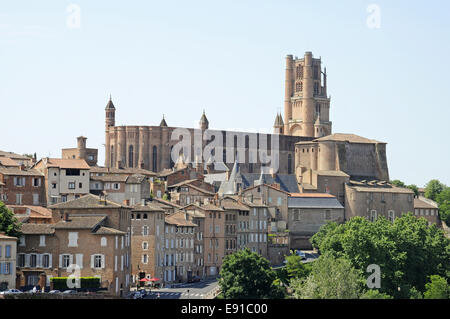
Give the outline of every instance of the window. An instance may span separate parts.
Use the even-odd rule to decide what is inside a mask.
[[[71,189],[75,189],[75,182],[69,182],[68,184],[68,188]]]
[[[10,258],[11,256],[11,247],[10,245],[6,245],[5,248],[5,256],[6,258]]]
[[[395,216],[395,212],[393,210],[389,210],[388,213],[388,217],[389,221],[394,222]]]
[[[44,254],[42,258],[42,267],[45,268],[49,268],[50,266],[50,255],[46,254]]]
[[[39,246],[42,247],[46,246],[46,236],[44,235],[40,235],[40,241]]]
[[[120,189],[120,184],[118,183],[114,183],[113,185],[113,189],[118,190]]]
[[[142,257],[142,263],[147,264],[148,262],[148,255],[146,254],[145,253]]]
[[[68,236],[69,244],[68,242],[68,247],[78,247],[78,242],[77,244],[78,236],[78,232],[69,232]]]
[[[52,189],[56,189],[57,187],[57,183],[52,183]]]
[[[38,187],[41,186],[41,179],[39,178],[33,178],[32,183],[32,184],[34,187]]]
[[[133,145],[131,145],[129,146],[128,157],[129,161],[128,164],[129,168],[133,168],[134,160],[134,149]]]
[[[68,268],[70,266],[70,262],[71,256],[67,254],[63,254],[65,255],[62,255],[62,268]]]
[[[107,238],[106,237],[102,237],[101,240],[101,245],[102,247],[106,247],[107,245]]]
[[[33,196],[33,205],[38,206],[39,204],[39,194],[34,193]]]
[[[143,235],[146,236],[149,234],[149,227],[147,226],[143,226]]]
[[[18,257],[18,266],[20,267],[24,267],[25,265],[25,254],[19,254]]]
[[[325,220],[330,220],[331,218],[331,210],[325,210]]]
[[[143,242],[142,245],[142,247],[144,250],[148,250],[148,242]]]
[[[80,169],[66,169],[66,176],[80,176]]]
[[[79,188],[82,188],[82,183],[80,181],[79,186]]]
[[[14,186],[19,187],[25,186],[25,177],[14,177]]]
[[[16,194],[16,205],[22,205],[22,202],[23,194]]]
[[[377,218],[377,212],[376,210],[372,210],[370,214],[370,219],[373,223]]]
[[[103,268],[102,265],[103,267],[102,259],[102,255],[94,255],[94,268],[98,269]]]

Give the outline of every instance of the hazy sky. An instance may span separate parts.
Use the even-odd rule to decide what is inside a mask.
[[[0,150],[59,157],[62,148],[75,147],[77,135],[88,136],[88,147],[99,148],[100,165],[104,157],[104,108],[111,93],[116,109],[116,125],[132,124],[158,125],[164,112],[168,126],[197,127],[203,108],[210,122],[210,128],[271,132],[277,110],[283,110],[285,55],[301,56],[307,51],[312,51],[315,57],[321,57],[328,74],[328,92],[331,96],[331,117],[334,132],[351,133],[386,142],[390,177],[421,186],[434,177],[450,185],[449,145],[450,91],[448,77],[450,73],[450,5],[448,1],[262,1],[212,1],[75,1],[3,1],[0,12]],[[78,26],[76,15],[77,7],[80,11]]]

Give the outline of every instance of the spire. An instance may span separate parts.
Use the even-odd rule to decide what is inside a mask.
[[[163,113],[163,117],[162,121],[161,121],[159,126],[163,127],[167,127],[168,126],[165,120],[164,115]]]
[[[260,176],[258,180],[255,180],[254,184],[255,186],[258,185],[263,185],[265,183],[264,172],[263,174],[263,169],[261,168]]]
[[[277,115],[275,120],[274,127],[284,126],[284,122],[282,118],[282,115],[281,114],[277,112]]]
[[[205,110],[203,110],[203,114],[202,115],[199,123],[200,129],[204,130],[208,129],[209,125],[209,123],[208,119],[207,119],[205,114]]]
[[[105,109],[114,109],[115,111],[114,103],[113,105],[111,94],[110,97]]]

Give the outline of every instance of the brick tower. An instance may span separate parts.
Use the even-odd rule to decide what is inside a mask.
[[[322,73],[321,64],[321,59],[315,59],[311,52],[306,52],[303,58],[299,58],[288,55],[286,59],[285,88],[284,114],[284,129],[281,134],[288,135],[310,137],[319,137],[331,134],[331,128],[332,124],[329,118],[330,99],[327,95],[327,79],[326,68]],[[283,119],[278,119],[279,124]]]

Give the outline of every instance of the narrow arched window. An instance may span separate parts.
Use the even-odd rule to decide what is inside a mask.
[[[290,154],[288,154],[288,174],[292,174],[292,155]]]
[[[128,155],[128,160],[129,158],[128,164],[129,168],[133,168],[134,158],[134,150],[133,145],[131,145],[129,146]]]
[[[155,146],[153,146],[152,153],[152,169],[154,172],[158,172],[157,163],[157,147]]]
[[[115,146],[111,145],[110,158],[110,167],[114,167],[114,147]]]

